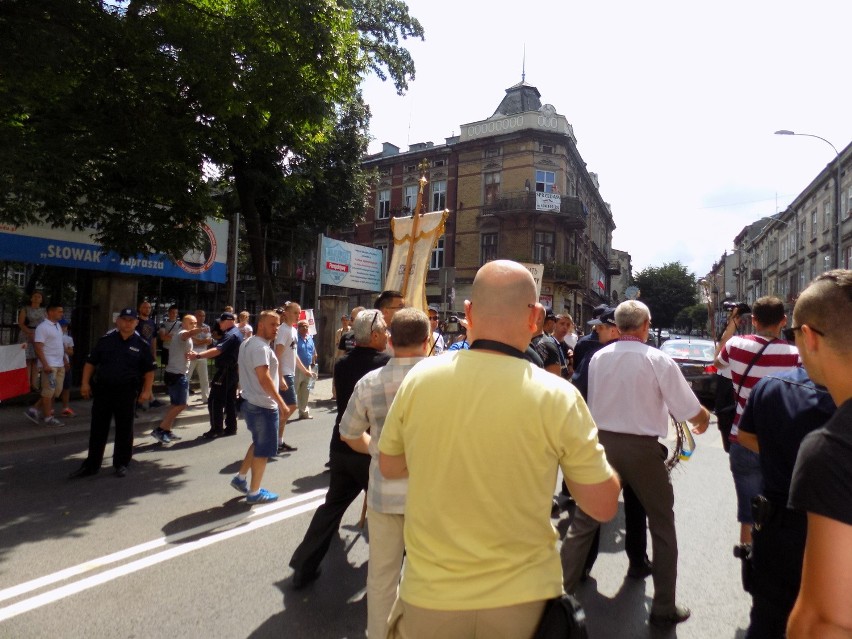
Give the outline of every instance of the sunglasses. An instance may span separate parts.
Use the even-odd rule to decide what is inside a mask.
[[[786,341],[793,342],[795,341],[795,335],[796,331],[801,331],[803,325],[784,328],[781,331],[782,336]],[[810,330],[819,335],[824,337],[825,333],[815,328],[809,326]]]

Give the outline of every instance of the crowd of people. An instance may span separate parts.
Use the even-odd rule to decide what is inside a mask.
[[[293,588],[303,589],[321,577],[321,564],[349,506],[363,491],[370,538],[367,595],[369,637],[535,637],[549,621],[550,602],[577,590],[593,568],[600,525],[614,516],[623,490],[629,579],[654,579],[649,624],[666,627],[686,621],[692,613],[677,597],[678,539],[666,445],[671,422],[688,422],[695,434],[705,433],[711,420],[672,358],[648,344],[653,310],[637,299],[595,309],[589,334],[576,338],[570,314],[550,315],[538,302],[534,279],[520,263],[496,259],[477,271],[456,341],[444,336],[438,311],[408,308],[400,291],[383,291],[371,309],[358,307],[340,318],[333,378],[337,414],[329,441],[329,489],[290,560]],[[790,322],[780,299],[763,296],[752,305],[749,329],[739,309],[734,309],[719,339],[715,362],[733,407],[728,451],[741,531],[734,552],[743,562],[743,586],[753,599],[747,638],[852,636],[852,352],[852,270],[834,270],[819,276],[799,295]],[[175,438],[171,426],[188,401],[188,375],[199,360],[214,359],[215,369],[207,397],[211,440],[236,433],[238,406],[252,440],[232,485],[252,504],[274,501],[279,496],[261,486],[268,458],[297,450],[283,440],[288,418],[310,419],[307,390],[316,374],[317,351],[296,302],[260,312],[254,328],[227,309],[211,329],[201,311],[180,317],[174,308],[162,326],[152,326],[149,303],[120,310],[115,328],[97,341],[84,366],[80,393],[94,398],[88,457],[72,477],[94,476],[100,469],[111,419],[116,421],[115,473],[124,477],[132,455],[132,421],[136,402],[151,400],[157,340],[168,345],[167,386],[171,407],[152,435],[165,444]],[[34,421],[51,419],[69,347],[61,332],[62,308],[49,303],[40,319],[27,307],[20,317],[30,330],[42,396],[26,414]],[[574,510],[561,549],[551,519],[559,473]]]

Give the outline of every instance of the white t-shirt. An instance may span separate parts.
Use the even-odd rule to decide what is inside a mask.
[[[44,357],[50,367],[64,367],[65,356],[62,330],[59,324],[46,319],[35,328],[34,343],[43,343],[43,351]]]
[[[256,370],[260,366],[268,366],[270,376],[273,382],[273,386],[277,389],[279,385],[279,363],[273,349],[268,341],[258,336],[254,336],[250,339],[243,341],[239,350],[238,361],[240,384],[245,400],[256,406],[270,409],[278,407],[276,401],[270,397],[260,384]]]
[[[172,340],[162,340],[162,347],[167,350],[171,350],[171,344],[182,329],[182,323],[180,319],[170,320],[166,318],[161,327],[167,335],[172,335]]]
[[[173,337],[171,346],[169,349],[169,360],[165,370],[168,372],[178,374],[187,374],[190,363],[186,358],[186,353],[193,349],[193,343],[191,337],[184,340],[180,337],[189,331],[181,330]]]
[[[63,334],[63,350],[67,351],[69,348],[73,350],[74,346],[74,341],[72,337],[67,334]],[[63,356],[64,360],[64,364],[68,364],[70,360],[66,351]]]
[[[295,376],[297,351],[296,350],[298,338],[296,329],[291,326],[281,325],[277,333],[275,341],[276,346],[280,344],[284,346],[284,350],[280,359],[279,366],[280,376],[288,375]]]
[[[670,412],[679,422],[699,414],[701,406],[675,361],[663,352],[640,342],[628,341],[616,341],[595,352],[589,364],[588,405],[599,430],[636,435],[666,437],[668,433],[668,416]]]

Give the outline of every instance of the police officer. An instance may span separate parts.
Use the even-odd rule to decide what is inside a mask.
[[[87,477],[98,473],[103,459],[111,421],[115,419],[115,441],[113,461],[116,476],[125,477],[132,456],[134,412],[137,394],[142,401],[150,400],[156,366],[149,345],[135,330],[138,322],[137,313],[133,308],[124,308],[119,313],[115,329],[101,337],[88,357],[83,369],[80,390],[83,398],[93,398],[88,456],[79,469],[71,474],[70,478]]]
[[[794,467],[802,440],[809,433],[821,427],[835,413],[835,404],[825,388],[814,383],[802,367],[790,371],[767,376],[756,384],[748,400],[739,425],[738,443],[758,454],[763,477],[763,493],[753,503],[754,527],[750,560],[752,569],[749,586],[753,601],[746,639],[772,639],[784,637],[788,619],[799,591],[807,531],[807,513],[787,508]]]
[[[189,351],[186,355],[188,361],[215,358],[216,370],[210,386],[208,406],[211,429],[203,434],[205,438],[210,439],[237,434],[236,393],[239,380],[238,365],[239,348],[243,340],[243,335],[235,323],[236,318],[234,314],[226,311],[219,316],[219,326],[222,336],[214,347],[200,352]]]

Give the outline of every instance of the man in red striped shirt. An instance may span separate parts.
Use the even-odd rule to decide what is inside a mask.
[[[737,518],[741,525],[740,544],[750,544],[753,521],[751,510],[751,499],[761,493],[762,478],[758,455],[737,443],[738,424],[753,386],[764,376],[796,367],[801,364],[796,346],[779,338],[780,330],[786,326],[787,321],[782,300],[776,297],[766,296],[759,299],[753,304],[751,320],[755,331],[752,335],[734,336],[739,314],[738,309],[734,309],[719,343],[719,350],[715,363],[718,368],[730,368],[736,400],[736,412],[731,432],[730,465],[737,493],[738,507]]]

